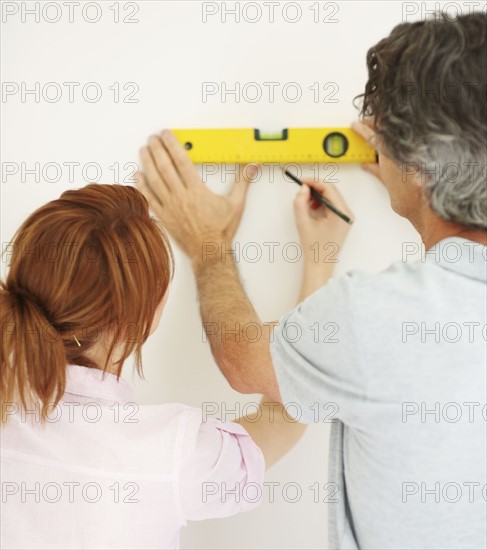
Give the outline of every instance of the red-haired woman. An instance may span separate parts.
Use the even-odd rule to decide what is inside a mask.
[[[269,404],[275,413],[243,418],[236,423],[203,417],[201,410],[181,404],[137,406],[132,387],[120,375],[126,359],[134,352],[137,371],[142,376],[141,347],[159,323],[173,273],[173,255],[164,230],[149,213],[147,200],[134,186],[92,184],[67,192],[32,213],[19,229],[7,250],[11,260],[8,273],[0,288],[1,356],[1,475],[2,479],[1,548],[178,548],[180,529],[190,520],[229,516],[258,505],[265,465],[270,466],[298,440],[304,427],[276,412],[277,403]],[[244,426],[251,427],[259,446],[252,440]]]

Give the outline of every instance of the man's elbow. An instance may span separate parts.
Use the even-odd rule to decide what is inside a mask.
[[[270,357],[260,354],[256,357],[242,356],[231,355],[216,357],[220,369],[224,375],[232,389],[243,394],[263,394],[275,396],[279,396],[277,381],[273,366]]]
[[[231,376],[227,378],[230,385],[234,390],[240,393],[245,394],[259,393],[259,391],[256,387],[255,383],[248,379],[244,376],[242,376],[237,373],[233,372]]]
[[[232,389],[242,394],[263,394],[271,397],[276,401],[281,403],[282,401],[280,393],[275,375],[267,379],[263,373],[247,371],[243,374],[234,370],[232,373],[231,377],[226,377]]]
[[[225,363],[224,368],[222,370],[230,386],[236,391],[243,394],[259,393],[260,391],[258,380],[256,375],[253,373],[248,364],[243,369],[240,365]]]

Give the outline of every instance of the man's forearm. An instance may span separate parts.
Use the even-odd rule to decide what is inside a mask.
[[[303,274],[298,301],[299,304],[306,298],[328,282],[332,275],[333,274],[334,264],[317,265],[309,261],[304,265]]]
[[[308,246],[303,246],[303,275],[298,300],[298,304],[328,282],[332,276],[335,267],[338,262],[338,255],[341,251],[338,243],[333,241],[328,241],[321,246],[317,247],[318,242]]]
[[[270,381],[265,379],[265,369],[258,366],[272,365],[269,346],[272,325],[268,323],[263,324],[247,296],[242,284],[233,258],[226,256],[222,259],[219,253],[206,258],[193,258],[193,268],[197,283],[202,321],[212,352],[219,367],[233,388],[243,393],[265,393]],[[260,388],[255,387],[256,370],[259,370]]]
[[[276,398],[278,392],[274,375],[268,377],[266,373],[273,372],[272,362],[270,354],[270,339],[273,323],[262,323],[243,287],[233,258],[227,254],[222,257],[218,247],[218,253],[194,258],[192,262],[197,284],[202,322],[214,357],[220,369],[232,387],[242,393],[266,393]],[[304,264],[303,277],[298,302],[299,303],[326,283],[332,275],[335,263],[319,264],[307,259]],[[229,250],[232,246],[226,243],[225,250]]]
[[[270,356],[270,332],[273,324],[261,322],[243,287],[233,258],[223,257],[219,254],[205,259],[197,258],[193,260],[193,269],[196,277],[202,321],[215,359],[222,372],[233,388],[243,393],[264,393],[260,405],[261,409],[260,413],[239,418],[237,422],[243,425],[263,452],[267,468],[271,466],[289,451],[303,435],[307,426],[291,420],[282,404]],[[333,266],[319,266],[315,264],[305,263],[300,296],[301,301],[325,283],[331,275]],[[251,342],[246,336],[248,330],[257,331],[253,337]]]

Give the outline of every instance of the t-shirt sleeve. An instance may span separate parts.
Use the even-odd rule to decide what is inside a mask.
[[[243,426],[234,422],[225,422],[216,418],[203,418],[201,410],[191,409],[188,414],[181,447],[181,461],[179,469],[179,491],[183,521],[225,517],[254,508],[260,503],[264,478],[265,464],[263,454]]]
[[[283,403],[290,414],[303,423],[330,421],[337,419],[352,424],[358,416],[366,394],[366,381],[362,366],[360,321],[357,313],[358,283],[365,274],[351,271],[339,279],[333,279],[309,296],[293,310],[282,317],[274,328],[271,344],[271,355]]]

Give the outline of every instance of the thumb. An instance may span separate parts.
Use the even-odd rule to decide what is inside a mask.
[[[239,170],[237,174],[235,182],[228,196],[236,203],[244,202],[250,185],[260,171],[259,164],[253,164],[241,165],[239,166]]]
[[[303,183],[295,198],[293,203],[294,207],[295,214],[297,217],[301,217],[307,214],[309,210],[310,187],[307,184]]]
[[[380,168],[378,164],[376,163],[366,163],[361,165],[361,168],[365,171],[372,174],[380,180],[382,181],[382,178],[380,172]]]

